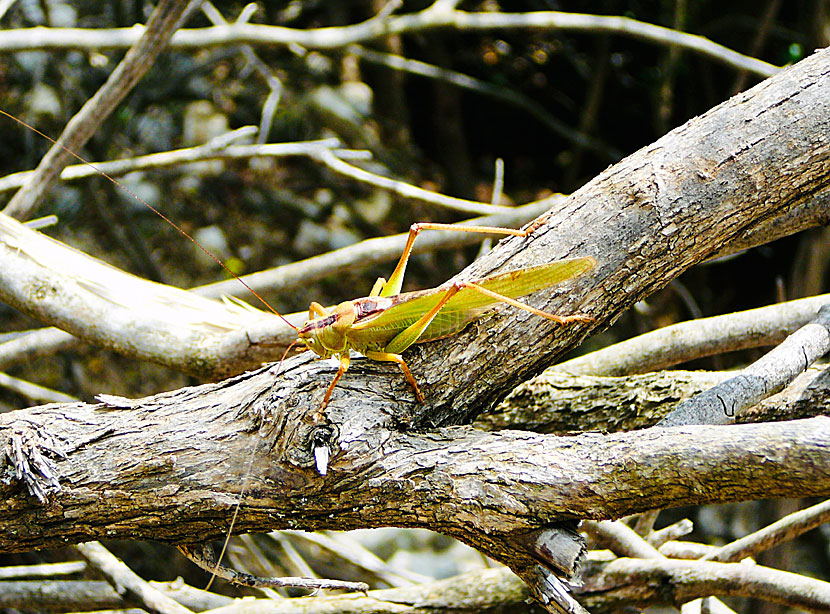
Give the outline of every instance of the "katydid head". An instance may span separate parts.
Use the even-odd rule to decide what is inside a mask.
[[[355,321],[357,316],[353,301],[346,301],[338,305],[330,312],[315,318],[306,321],[304,325],[297,330],[299,340],[309,349],[324,359],[348,350],[348,342],[345,334]]]

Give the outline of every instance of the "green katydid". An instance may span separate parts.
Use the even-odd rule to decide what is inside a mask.
[[[325,409],[337,383],[350,365],[350,350],[354,350],[373,360],[394,362],[399,365],[419,401],[423,402],[424,397],[401,354],[412,345],[456,334],[472,321],[499,302],[504,302],[561,324],[593,321],[591,317],[580,314],[561,316],[541,311],[514,299],[578,276],[593,268],[596,262],[592,257],[567,259],[505,273],[497,274],[470,282],[458,282],[432,289],[400,293],[406,268],[416,236],[423,230],[432,229],[526,236],[533,230],[518,230],[506,228],[427,223],[412,225],[404,250],[389,280],[378,278],[368,297],[343,302],[329,310],[315,302],[310,305],[308,321],[297,330],[299,342],[323,358],[338,357],[339,368],[321,403],[320,412]]]

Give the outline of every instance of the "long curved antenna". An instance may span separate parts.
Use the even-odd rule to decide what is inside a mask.
[[[204,590],[208,591],[216,577],[222,561],[227,549],[232,533],[234,527],[248,486],[256,453],[259,448],[259,442],[252,447],[251,455],[248,460],[245,475],[231,521],[221,549],[216,559],[215,566],[212,570],[210,579]],[[299,338],[291,343],[285,351],[277,366],[278,373],[286,357],[293,347],[300,343]]]
[[[216,256],[161,211],[133,192],[125,185],[113,177],[98,168],[93,164],[59,143],[49,136],[22,120],[0,109],[0,114],[13,120],[61,148],[82,163],[95,170],[115,185],[123,190],[148,208],[189,240],[210,258],[218,264],[229,274],[248,290],[271,312],[293,329],[298,330],[293,324],[275,309],[259,294],[254,290]]]

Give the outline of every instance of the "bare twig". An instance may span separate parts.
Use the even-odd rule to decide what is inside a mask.
[[[638,535],[645,537],[651,533],[654,525],[660,513],[660,510],[653,510],[637,515],[636,522],[633,528]]]
[[[383,189],[403,197],[438,205],[445,208],[469,214],[482,215],[490,215],[510,210],[511,207],[492,205],[444,195],[417,187],[401,181],[374,174],[347,163],[328,150],[321,149],[312,155],[334,172]]]
[[[247,62],[265,81],[270,89],[263,106],[257,142],[261,145],[267,141],[274,115],[283,91],[283,83],[265,61],[259,58],[253,48],[248,45],[241,45],[241,51]],[[202,11],[214,25],[224,25],[228,23],[211,2],[206,1],[202,3]],[[257,6],[249,4],[239,15],[236,23],[246,23]]]
[[[651,545],[657,548],[670,541],[689,534],[694,530],[694,525],[690,520],[686,519],[681,520],[661,529],[652,532],[646,536],[646,541]]]
[[[782,389],[808,368],[812,363],[830,350],[830,302],[819,308],[817,317],[794,333],[778,346],[760,359],[742,370],[738,375],[682,403],[670,414],[660,422],[659,426],[675,426],[689,424],[727,424],[745,410]]]
[[[677,541],[670,541],[660,546],[659,551],[666,556],[670,558],[687,559],[692,559],[696,560],[702,558],[711,552],[718,550],[717,546],[712,546],[695,542]]]
[[[392,586],[405,586],[429,581],[429,577],[402,569],[395,569],[347,535],[342,533],[334,533],[330,535],[319,532],[313,532],[286,530],[281,533],[292,535],[296,539],[307,541],[337,555],[352,565],[362,568],[380,578]]]
[[[781,69],[766,62],[741,54],[700,36],[677,31],[625,17],[546,11],[522,13],[479,13],[454,10],[435,10],[431,7],[423,11],[380,19],[373,18],[358,24],[340,27],[326,27],[301,30],[283,27],[241,23],[198,29],[182,29],[174,36],[170,46],[177,48],[203,48],[240,44],[263,45],[299,45],[306,48],[323,49],[338,49],[354,43],[360,43],[391,35],[452,28],[463,31],[482,31],[504,29],[533,29],[616,34],[662,45],[677,46],[697,53],[738,70],[745,70],[762,77],[770,76]],[[141,28],[119,28],[95,30],[66,28],[6,30],[0,42],[0,52],[55,49],[119,49],[133,44],[140,34]]]
[[[665,558],[659,551],[648,543],[632,529],[620,521],[584,521],[580,528],[590,534],[603,546],[609,549],[619,556],[624,556],[638,558]]]
[[[338,147],[340,143],[336,138],[292,143],[277,143],[258,145],[233,145],[220,148],[212,141],[204,145],[190,148],[174,150],[119,160],[71,165],[64,169],[60,176],[62,181],[71,181],[100,175],[102,173],[115,177],[138,171],[163,168],[203,161],[245,159],[264,157],[310,156],[320,149]],[[22,186],[30,179],[34,171],[24,171],[8,175],[0,179],[0,192]],[[341,151],[339,155],[347,156],[357,152]]]
[[[78,399],[69,395],[14,377],[0,371],[0,387],[5,388],[29,399],[36,402],[68,402],[77,401]]]
[[[791,514],[753,533],[724,546],[703,556],[701,560],[707,560],[728,562],[740,560],[771,548],[785,541],[790,540],[814,528],[830,521],[830,501],[825,501],[809,508]]]
[[[78,338],[57,328],[48,327],[41,329],[28,331],[0,344],[0,369],[4,369],[24,359],[33,359],[52,355],[58,352],[71,349],[81,342]]]
[[[74,562],[50,563],[0,567],[0,580],[7,580],[15,578],[51,577],[81,573],[88,569],[87,563],[80,561],[72,561]]]
[[[335,589],[365,592],[369,589],[368,585],[362,582],[355,582],[310,578],[287,577],[279,578],[264,578],[236,571],[222,565],[217,562],[213,552],[209,547],[180,546],[179,550],[190,560],[204,570],[235,584],[242,586],[260,588],[275,588],[292,587],[312,590],[327,589]]]
[[[60,173],[74,155],[72,152],[79,151],[98,127],[152,65],[157,57],[165,48],[168,41],[177,27],[191,0],[160,0],[150,17],[139,39],[128,52],[104,84],[93,97],[89,99],[67,125],[62,135],[42,159],[26,186],[15,195],[4,210],[7,215],[21,219],[29,217],[58,179]]]
[[[190,614],[191,611],[160,592],[136,574],[98,542],[91,542],[75,545],[78,552],[92,565],[104,574],[110,582],[114,586],[126,591],[151,612],[159,614]]]

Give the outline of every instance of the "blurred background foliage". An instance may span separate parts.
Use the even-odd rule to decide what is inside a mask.
[[[367,169],[450,195],[490,202],[497,158],[504,161],[504,204],[521,204],[556,192],[569,193],[615,162],[760,80],[701,55],[619,35],[586,32],[515,30],[466,32],[442,29],[378,39],[361,49],[318,51],[276,45],[255,47],[259,66],[233,46],[166,52],[80,154],[93,161],[105,161],[200,144],[227,130],[263,123],[265,101],[280,96],[263,141],[281,142],[337,136],[347,147],[372,151]],[[239,273],[254,272],[351,244],[364,238],[402,232],[414,221],[458,221],[464,216],[405,199],[336,175],[312,159],[270,159],[200,164],[129,175],[122,182],[206,244]],[[592,348],[688,318],[729,312],[827,291],[828,230],[819,229],[694,269],[623,317],[613,328],[585,345]],[[626,16],[704,36],[730,48],[777,65],[786,65],[829,43],[830,1],[651,0],[483,2],[462,2],[459,9],[515,12],[552,10]],[[57,214],[60,223],[47,232],[84,251],[142,276],[187,288],[223,278],[227,274],[131,196],[100,178],[60,185],[38,214]],[[54,137],[106,79],[124,51],[36,50],[0,56],[0,106]],[[188,377],[91,348],[21,364],[10,373],[88,400],[100,392],[137,396],[193,382]],[[2,16],[2,28],[57,27],[99,28],[128,27],[145,19],[153,4],[142,0],[117,1],[19,0]],[[368,19],[386,4],[379,0],[261,2],[250,21],[301,29],[352,24]],[[288,312],[304,310],[312,299],[329,304],[366,294],[377,276],[388,274],[391,263],[267,297],[277,309]],[[0,175],[34,167],[51,144],[10,121],[0,121]],[[413,257],[405,290],[439,285],[476,256],[475,249]],[[481,85],[479,91],[391,69],[377,55],[391,53],[471,77]],[[710,538],[743,532],[744,512],[706,516]],[[810,558],[825,574],[830,567],[824,538],[786,556]],[[0,307],[3,334],[39,326],[5,306]],[[724,368],[752,360],[752,353],[708,359],[686,367]],[[0,390],[0,406],[5,409],[29,406],[31,401]],[[243,2],[223,2],[219,9],[232,22],[244,8]],[[428,1],[404,1],[397,14],[425,9]],[[208,27],[209,19],[197,11],[186,27]]]

